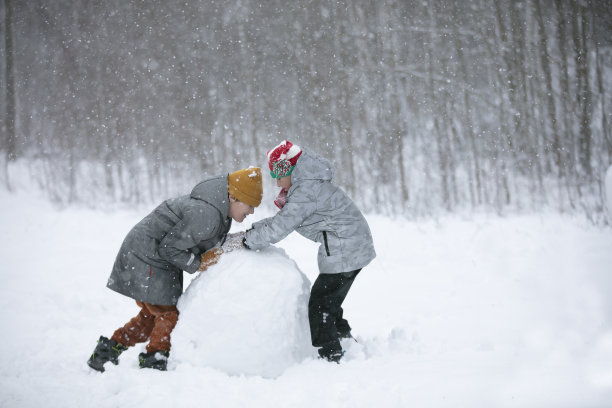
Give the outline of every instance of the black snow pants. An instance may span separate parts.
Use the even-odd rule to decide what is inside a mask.
[[[351,328],[347,320],[343,318],[343,310],[341,306],[346,297],[348,292],[361,269],[350,272],[335,274],[320,274],[315,281],[312,287],[309,302],[309,320],[311,335],[312,345],[316,347],[322,347],[322,353],[327,354],[341,351],[341,347],[339,338],[350,336]]]

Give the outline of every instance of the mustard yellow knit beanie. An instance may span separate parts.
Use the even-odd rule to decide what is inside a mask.
[[[250,167],[229,174],[228,179],[228,192],[239,201],[251,206],[256,207],[260,205],[263,195],[262,175],[260,167]]]

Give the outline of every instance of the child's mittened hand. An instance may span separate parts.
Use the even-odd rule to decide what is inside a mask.
[[[240,249],[244,249],[243,241],[246,236],[246,230],[238,233],[232,234],[228,234],[227,239],[221,247],[224,252],[229,252]]]
[[[201,262],[198,271],[205,271],[208,267],[213,265],[217,263],[220,257],[223,253],[223,250],[220,248],[212,248],[201,255]]]

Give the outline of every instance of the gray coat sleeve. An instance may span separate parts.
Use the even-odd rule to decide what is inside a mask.
[[[316,200],[313,196],[313,191],[309,192],[306,188],[302,187],[294,190],[288,198],[288,201],[283,208],[275,216],[261,220],[253,224],[253,229],[247,232],[245,244],[252,249],[262,249],[281,240],[291,233],[316,211]]]
[[[182,218],[166,235],[161,241],[159,247],[159,252],[160,256],[170,263],[183,270],[189,273],[193,273],[198,270],[201,261],[198,250],[194,253],[193,249],[197,246],[199,242],[209,239],[217,235],[218,231],[221,226],[219,219],[220,215],[215,209],[209,206],[201,206],[196,208],[192,207],[188,207],[185,211]]]

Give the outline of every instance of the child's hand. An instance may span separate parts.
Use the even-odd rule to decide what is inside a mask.
[[[220,248],[212,248],[201,255],[201,262],[198,271],[204,271],[208,269],[208,267],[213,265],[217,263],[220,257],[223,253],[223,250]]]
[[[228,234],[226,240],[220,248],[225,252],[230,252],[235,250],[244,248],[243,241],[246,236],[246,232],[242,231],[234,234]]]

